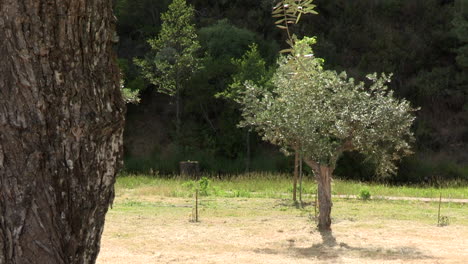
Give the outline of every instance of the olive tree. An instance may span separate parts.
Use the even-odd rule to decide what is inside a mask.
[[[252,126],[262,135],[263,139],[279,146],[287,153],[291,151],[300,151],[305,163],[314,171],[318,184],[319,218],[318,226],[320,230],[329,230],[331,225],[331,180],[338,158],[346,151],[357,151],[365,154],[378,165],[377,173],[381,175],[395,173],[396,169],[395,163],[403,156],[410,154],[410,144],[414,139],[410,128],[415,118],[413,114],[414,110],[407,101],[398,99],[386,85],[391,77],[383,74],[379,77],[375,74],[367,75],[370,85],[347,78],[346,74],[323,69],[323,60],[313,56],[311,44],[315,43],[315,38],[304,38],[293,46],[290,55],[282,57],[279,61],[279,66],[273,78],[273,89],[259,86],[246,81],[246,89],[241,98],[243,120],[240,126]]]

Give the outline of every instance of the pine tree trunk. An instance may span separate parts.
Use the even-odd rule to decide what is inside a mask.
[[[331,193],[331,180],[332,168],[325,166],[319,166],[319,173],[315,176],[317,177],[318,189],[319,214],[319,220],[318,227],[320,231],[324,231],[331,230],[331,210],[332,206]]]
[[[68,1],[22,0],[0,0],[0,217],[0,264],[39,263],[95,263],[98,252],[106,213],[114,195],[113,186],[122,154],[122,137],[125,107],[119,91],[119,75],[112,49],[114,17],[112,13],[112,0],[72,0]]]

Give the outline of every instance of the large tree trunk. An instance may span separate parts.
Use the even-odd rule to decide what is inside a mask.
[[[307,165],[311,167],[315,173],[318,186],[318,192],[319,214],[319,218],[318,229],[321,231],[327,231],[331,230],[331,210],[332,206],[331,193],[331,179],[333,171],[333,167],[321,165],[309,159],[304,159]]]
[[[99,248],[105,215],[113,198],[113,185],[122,154],[122,136],[125,106],[119,91],[119,75],[112,49],[113,27],[112,0],[81,0],[59,1],[35,0],[0,0],[0,258],[0,264],[21,263],[95,263]]]

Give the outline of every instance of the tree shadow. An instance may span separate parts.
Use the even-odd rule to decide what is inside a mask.
[[[342,242],[338,243],[331,231],[322,231],[320,234],[322,239],[322,243],[316,243],[307,248],[295,246],[294,240],[288,240],[289,244],[288,248],[279,250],[267,248],[254,250],[256,253],[271,254],[279,254],[292,255],[301,258],[315,258],[321,260],[331,260],[339,258],[341,256],[355,256],[361,258],[393,260],[400,259],[408,260],[421,259],[429,259],[433,257],[423,254],[419,249],[412,247],[374,247],[370,245],[369,247],[355,247]]]
[[[325,231],[319,231],[322,238],[322,243],[317,245],[321,245],[329,247],[333,247],[337,245],[337,243],[336,239],[333,235],[331,230],[327,230]]]

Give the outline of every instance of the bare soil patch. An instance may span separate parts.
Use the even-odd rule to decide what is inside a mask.
[[[308,212],[282,206],[280,201],[273,199],[228,199],[216,198],[208,199],[204,202],[201,213],[201,223],[189,223],[191,199],[154,197],[141,202],[118,199],[113,210],[108,213],[98,264],[167,263],[245,263],[253,264],[262,263],[445,263],[468,263],[468,224],[457,224],[441,227],[417,221],[371,218],[357,220],[337,217],[334,221],[332,234],[321,234],[316,230]]]

